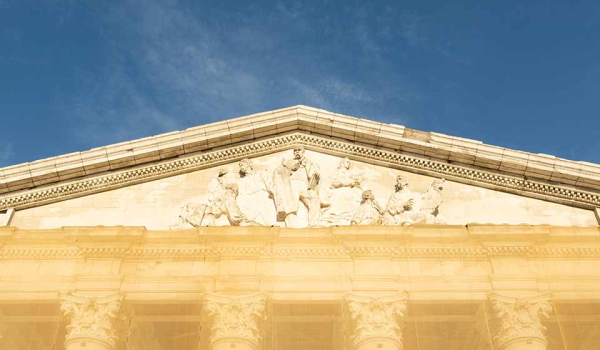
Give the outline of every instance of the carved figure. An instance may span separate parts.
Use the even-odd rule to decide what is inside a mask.
[[[207,204],[186,203],[181,209],[179,220],[179,224],[172,226],[175,228],[182,227],[186,222],[195,227],[201,226],[207,208]]]
[[[309,183],[307,190],[300,192],[300,201],[304,204],[308,211],[308,227],[316,227],[320,226],[320,218],[321,202],[318,191],[319,175],[317,175],[312,177]]]
[[[376,225],[381,224],[381,217],[384,211],[382,207],[377,203],[371,190],[365,190],[362,194],[362,199],[361,203],[351,220],[351,224],[356,225]]]
[[[350,224],[353,215],[356,211],[361,203],[361,193],[364,180],[362,176],[352,175],[350,172],[350,160],[347,158],[342,158],[327,189],[327,193],[324,197],[329,206],[323,213],[321,221],[326,224],[335,224],[339,225]]]
[[[441,224],[446,224],[445,218],[439,214],[439,207],[441,203],[441,196],[440,191],[443,189],[444,179],[437,179],[433,181],[429,189],[422,195],[411,192],[408,188],[408,183],[398,174],[395,188],[395,192],[389,199],[384,216],[383,225],[395,225],[406,226],[414,224],[432,224],[436,223]]]
[[[238,162],[240,179],[237,183],[239,187],[239,194],[237,198],[237,202],[241,210],[247,218],[261,225],[270,226],[277,224],[275,205],[273,199],[273,195],[268,177],[264,172],[258,173],[255,171],[252,163],[248,158]]]
[[[384,225],[408,225],[412,224],[411,213],[415,206],[415,202],[420,199],[418,194],[410,191],[408,187],[408,183],[400,174],[396,178],[395,191],[389,198],[385,211],[383,222]]]
[[[438,212],[442,201],[441,193],[445,179],[435,179],[428,190],[422,194],[410,191],[408,183],[401,175],[397,175],[393,193],[389,198],[384,210],[375,199],[372,191],[363,190],[364,177],[360,174],[352,173],[349,158],[342,158],[334,174],[321,182],[322,176],[319,166],[306,157],[304,149],[299,146],[293,150],[293,159],[283,159],[270,176],[265,172],[256,172],[251,161],[245,158],[238,163],[240,179],[236,181],[227,180],[228,170],[220,169],[218,174],[212,178],[208,186],[207,203],[188,203],[181,208],[179,223],[170,228],[181,228],[186,225],[199,226],[212,226],[226,224],[223,219],[216,221],[225,214],[231,226],[248,225],[273,226],[282,223],[287,227],[299,228],[326,225],[381,225],[404,226],[415,224],[445,224],[447,220]]]
[[[443,190],[443,185],[446,179],[437,179],[433,181],[429,189],[422,195],[418,211],[411,215],[413,223],[441,224],[445,224],[446,222],[445,218],[439,214],[439,207],[442,201],[440,191]]]
[[[318,185],[320,181],[320,171],[317,165],[304,156],[305,152],[302,147],[298,147],[293,150],[294,158],[290,160],[282,160],[282,164],[276,168],[273,174],[272,188],[278,221],[285,221],[287,227],[291,227],[314,226],[319,225],[320,211],[320,199],[318,195]],[[306,219],[307,223],[299,222],[300,200],[304,204],[308,212]]]
[[[291,183],[291,175],[300,168],[300,162],[295,158],[292,160],[287,161],[282,159],[282,164],[275,169],[273,175],[272,186],[278,221],[284,221],[288,215],[297,213],[298,207],[298,203],[297,198],[295,198]]]
[[[253,221],[248,219],[242,212],[239,207],[236,200],[239,193],[238,185],[234,183],[230,183],[225,186],[226,191],[222,199],[223,206],[225,210],[228,219],[231,226],[239,226],[260,225]]]
[[[195,227],[202,226],[216,226],[216,220],[224,213],[223,202],[223,197],[225,194],[225,188],[226,184],[225,177],[228,172],[227,169],[221,168],[219,172],[210,182],[208,186],[207,204],[189,203],[185,204],[181,209],[179,219],[179,223],[172,227],[182,227],[187,223]]]
[[[214,177],[211,181],[208,186],[208,194],[207,198],[208,202],[204,217],[204,221],[201,225],[208,226],[215,226],[215,219],[219,218],[223,213],[223,205],[222,203],[225,192],[226,181],[225,181],[228,170],[224,168],[218,170],[219,171],[218,175]]]

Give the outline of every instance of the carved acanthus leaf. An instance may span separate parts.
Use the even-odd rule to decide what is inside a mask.
[[[210,294],[206,296],[205,309],[211,318],[211,333],[210,342],[214,343],[220,340],[227,339],[241,339],[257,345],[260,339],[259,325],[258,321],[264,317],[266,296],[261,294],[233,297],[215,294]]]
[[[406,294],[396,296],[383,298],[373,298],[350,295],[346,297],[347,304],[350,318],[352,333],[352,338],[355,348],[361,343],[371,338],[382,337],[397,341],[401,347],[402,341],[402,333],[403,321],[405,314],[407,302]]]
[[[121,305],[122,295],[118,294],[113,294],[108,296],[98,297],[85,296],[74,293],[65,294],[61,299],[61,310],[64,316],[70,317],[71,321],[67,328],[66,342],[74,338],[90,338],[105,342],[111,346],[115,346],[117,339],[115,332],[114,322]]]
[[[506,344],[521,338],[535,339],[546,343],[545,332],[546,328],[542,323],[542,319],[547,319],[552,311],[552,307],[548,302],[550,298],[549,294],[542,294],[526,298],[515,298],[503,296],[495,293],[489,296],[494,314],[492,325],[493,339],[498,349],[503,348]]]

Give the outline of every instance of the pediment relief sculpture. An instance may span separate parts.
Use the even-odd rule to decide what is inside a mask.
[[[181,209],[179,223],[171,228],[180,228],[188,224],[192,226],[215,226],[220,216],[227,217],[227,224],[231,226],[276,226],[297,228],[318,227],[337,225],[377,225],[406,226],[414,224],[446,224],[445,218],[439,213],[444,179],[435,179],[425,193],[410,191],[408,182],[400,174],[396,178],[396,183],[385,207],[379,204],[373,192],[365,183],[365,174],[352,168],[350,158],[341,158],[336,169],[331,174],[323,174],[320,164],[308,157],[302,147],[295,147],[291,159],[283,158],[275,168],[257,172],[251,160],[246,158],[238,162],[238,177],[233,176],[223,167],[209,182],[205,203],[187,203]]]
[[[598,165],[502,148],[467,139],[409,129],[402,126],[378,123],[302,106],[295,106],[186,130],[17,165],[0,169],[0,225],[35,229],[69,226],[119,225],[142,226],[152,229],[201,226],[246,225],[305,227],[341,225],[385,225],[442,224],[463,225],[471,223],[518,224],[596,227],[600,221],[599,207],[600,169]],[[410,185],[396,188],[398,174]],[[435,178],[446,178],[453,182],[430,185]]]
[[[384,221],[384,225],[394,225],[407,226],[413,224],[446,224],[445,219],[439,213],[439,207],[442,202],[441,193],[445,179],[434,180],[429,188],[425,193],[421,194],[409,191],[409,183],[400,176],[396,178],[395,192],[390,196],[385,210]]]

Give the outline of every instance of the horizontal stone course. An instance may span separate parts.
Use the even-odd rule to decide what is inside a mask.
[[[486,145],[479,141],[431,132],[424,132],[393,124],[385,124],[343,115],[305,106],[296,106],[287,108],[266,112],[145,138],[106,146],[93,149],[11,166],[0,169],[0,196],[13,192],[65,180],[162,160],[214,148],[297,130],[302,130],[335,137],[354,142],[393,149],[433,159],[440,159],[521,176],[549,181],[564,185],[600,190],[600,165],[591,163],[570,161],[543,154],[535,154]]]

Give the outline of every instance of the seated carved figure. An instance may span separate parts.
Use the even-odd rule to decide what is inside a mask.
[[[419,194],[411,192],[408,187],[408,182],[400,175],[396,176],[395,192],[390,196],[385,210],[383,222],[384,225],[396,225],[400,226],[412,224],[411,214],[414,213],[415,205],[420,199]]]
[[[356,211],[361,203],[361,198],[362,188],[364,180],[362,176],[354,174],[350,171],[350,162],[349,158],[342,158],[335,172],[323,190],[324,201],[329,205],[323,212],[321,220],[324,225],[349,225],[353,215]]]
[[[224,213],[223,202],[223,197],[225,193],[226,182],[225,177],[228,172],[226,169],[219,169],[218,173],[210,182],[208,186],[207,200],[208,204],[189,203],[183,206],[180,213],[178,225],[172,226],[175,228],[182,227],[186,224],[189,224],[195,227],[200,226],[215,226],[216,220]]]
[[[265,172],[259,172],[255,171],[252,161],[248,159],[243,159],[238,163],[240,179],[237,182],[239,189],[239,194],[237,198],[237,202],[241,210],[246,216],[250,220],[254,221],[263,226],[272,226],[277,224],[276,215],[276,211],[271,190],[270,176]]]
[[[253,221],[248,219],[242,212],[239,207],[237,203],[237,197],[239,193],[239,189],[238,185],[234,183],[226,184],[226,191],[223,197],[223,205],[225,209],[227,217],[231,226],[241,226],[260,225]]]
[[[362,200],[360,205],[353,216],[351,220],[351,225],[376,225],[381,224],[381,216],[384,210],[376,201],[373,194],[371,190],[365,190],[362,194]]]
[[[429,189],[424,194],[413,193],[408,190],[408,183],[399,176],[397,178],[396,191],[390,198],[384,216],[384,225],[395,225],[406,226],[414,224],[446,224],[445,219],[439,213],[439,207],[441,203],[441,195],[440,191],[443,189],[444,179],[437,179],[433,181]]]
[[[433,181],[430,187],[421,197],[419,208],[411,215],[413,223],[442,224],[446,223],[445,218],[439,214],[439,207],[442,202],[440,190],[443,190],[443,185],[446,179],[437,179]]]

